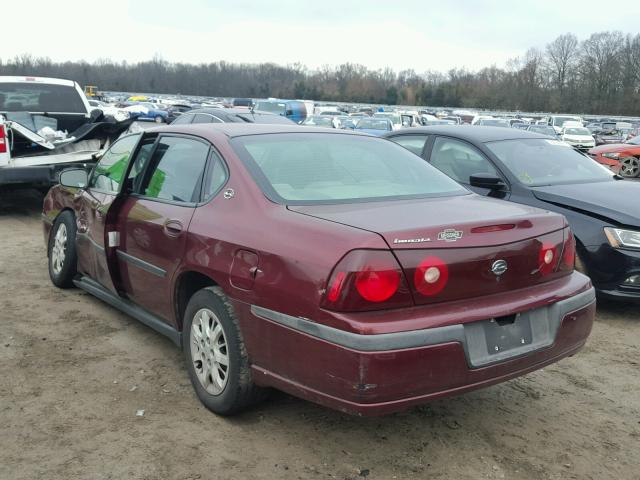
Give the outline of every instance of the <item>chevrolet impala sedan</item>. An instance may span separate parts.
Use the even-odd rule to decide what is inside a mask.
[[[574,271],[575,242],[563,215],[475,195],[399,145],[360,133],[282,125],[222,124],[161,127],[119,139],[101,159],[89,176],[84,170],[66,170],[45,198],[43,216],[50,277],[55,286],[81,288],[170,338],[184,353],[187,370],[199,399],[211,410],[222,415],[235,413],[261,399],[269,386],[341,411],[364,415],[385,414],[434,399],[494,384],[533,371],[579,351],[591,331],[595,310],[595,294],[588,277]]]

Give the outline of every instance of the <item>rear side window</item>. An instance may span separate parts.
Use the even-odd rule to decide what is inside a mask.
[[[405,148],[415,154],[421,156],[427,137],[426,135],[402,135],[391,138],[391,140]]]
[[[193,114],[183,114],[179,116],[172,122],[172,125],[188,124],[192,123],[194,116]]]
[[[87,109],[78,91],[73,86],[43,84],[35,82],[25,83],[0,83],[0,111],[7,112],[25,112],[66,113],[76,113],[87,114]]]
[[[214,152],[211,158],[211,163],[205,178],[203,192],[203,199],[207,200],[219,192],[226,182],[228,177],[228,172],[224,163],[220,157]]]
[[[149,168],[141,185],[139,193],[146,197],[176,202],[190,203],[199,201],[203,175],[209,151],[209,146],[203,142],[180,137],[161,137],[158,142],[151,158]]]
[[[108,151],[103,156],[96,166],[92,174],[89,184],[89,188],[110,193],[115,193],[119,192],[122,181],[130,156],[138,141],[140,134],[135,134],[123,138],[114,143]]]

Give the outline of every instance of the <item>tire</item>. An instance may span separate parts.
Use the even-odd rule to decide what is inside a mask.
[[[56,219],[49,235],[48,250],[48,267],[50,279],[54,285],[60,288],[68,288],[73,287],[73,280],[77,271],[77,254],[75,238],[76,238],[76,224],[74,215],[69,211],[63,211]]]
[[[632,156],[627,156],[619,159],[621,167],[619,172],[622,177],[629,178],[637,178],[640,174],[640,159]]]
[[[220,415],[233,415],[262,400],[265,395],[265,390],[256,386],[252,380],[249,361],[237,318],[231,305],[221,289],[217,287],[207,287],[195,293],[190,299],[185,312],[183,327],[183,350],[187,369],[193,386],[200,401],[210,410]]]
[[[156,116],[158,117],[155,117],[154,121],[156,122],[154,123],[159,123],[159,124],[164,122],[163,118],[161,116]]]

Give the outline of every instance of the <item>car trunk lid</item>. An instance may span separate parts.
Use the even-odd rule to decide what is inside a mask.
[[[568,231],[563,217],[542,210],[473,195],[378,203],[357,203],[338,205],[289,206],[289,210],[376,233],[383,237],[400,263],[416,304],[432,303],[492,294],[525,287],[557,278],[561,273],[556,272]],[[437,285],[425,285],[427,270],[435,266],[439,269]],[[552,266],[548,268],[541,264],[541,253],[545,248],[553,250]]]

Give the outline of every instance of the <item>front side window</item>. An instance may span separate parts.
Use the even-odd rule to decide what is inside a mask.
[[[426,135],[399,135],[401,136],[392,137],[391,140],[407,149],[413,153],[420,156],[422,153],[427,137]]]
[[[436,139],[430,158],[430,163],[441,171],[458,181],[465,184],[469,183],[471,175],[482,173],[490,174],[494,176],[499,176],[499,174],[487,158],[474,147],[468,143],[448,138],[441,137]]]
[[[92,174],[88,188],[110,193],[117,193],[119,192],[123,177],[130,157],[140,137],[140,134],[135,134],[123,138],[114,143],[108,151],[103,156],[96,166]]]
[[[209,151],[209,145],[201,141],[179,137],[161,137],[152,155],[145,177],[140,186],[139,191],[145,197],[176,202],[192,203],[199,201],[202,179]]]
[[[346,203],[352,201],[374,201],[386,199],[418,198],[468,194],[466,190],[421,159],[393,142],[369,137],[323,133],[282,133],[278,134],[239,137],[230,142],[267,196],[276,202],[289,204]]]

